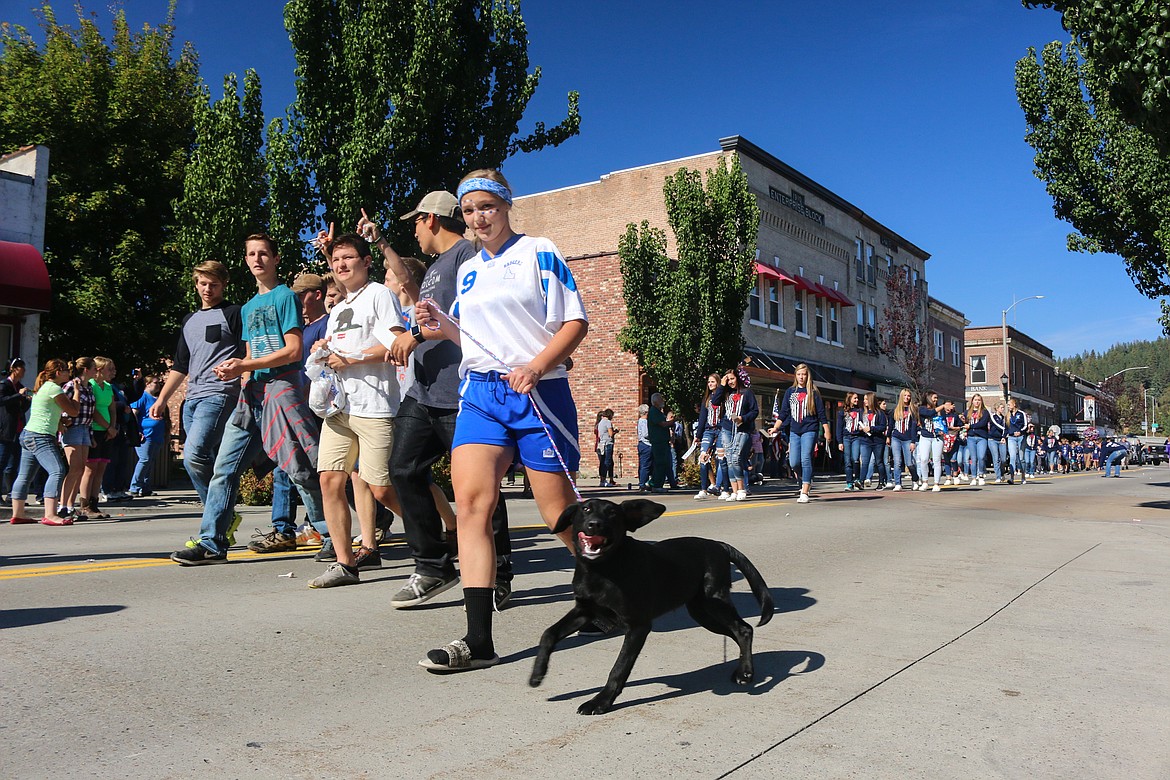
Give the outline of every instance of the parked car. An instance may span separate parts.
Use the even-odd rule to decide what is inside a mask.
[[[1160,465],[1167,463],[1167,457],[1164,446],[1160,445],[1146,445],[1142,450],[1143,464]]]

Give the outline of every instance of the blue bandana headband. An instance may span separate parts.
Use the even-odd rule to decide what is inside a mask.
[[[460,202],[466,194],[476,191],[484,191],[489,193],[495,195],[510,205],[513,203],[512,195],[508,188],[498,182],[485,178],[473,178],[465,181],[458,187],[457,194],[457,198]]]

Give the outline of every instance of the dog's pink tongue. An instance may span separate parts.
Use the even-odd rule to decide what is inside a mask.
[[[579,535],[580,540],[586,545],[592,548],[596,548],[602,546],[605,540],[605,536],[589,536],[581,532]]]

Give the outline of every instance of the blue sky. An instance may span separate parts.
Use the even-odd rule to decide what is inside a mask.
[[[1071,254],[1064,246],[1069,227],[1053,218],[1051,201],[1032,172],[1032,150],[1023,142],[1024,124],[1014,93],[1014,63],[1028,48],[1067,38],[1054,11],[1024,9],[1017,0],[974,0],[952,3],[900,0],[794,3],[595,0],[589,3],[528,0],[522,5],[529,32],[531,63],[542,67],[542,85],[529,107],[524,128],[539,120],[553,125],[563,117],[568,90],[581,92],[582,132],[559,148],[508,160],[504,170],[520,195],[586,182],[612,171],[715,150],[720,137],[740,134],[824,185],[933,255],[926,269],[932,295],[964,312],[973,325],[1000,324],[1001,311],[1017,299],[1043,293],[1045,300],[1023,302],[1008,320],[1062,355],[1160,335],[1158,303],[1138,295],[1116,256]],[[254,68],[261,74],[268,116],[280,114],[293,97],[293,59],[281,16],[282,4],[273,0],[178,0],[177,35],[196,44],[204,77],[217,95],[224,72]],[[132,25],[163,20],[167,0],[124,0]],[[31,0],[4,0],[3,20],[32,24]],[[71,4],[57,2],[59,19],[70,19]],[[87,3],[105,16],[106,3]]]

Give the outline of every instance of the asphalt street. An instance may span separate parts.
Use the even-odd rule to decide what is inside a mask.
[[[312,561],[313,549],[268,557],[234,549],[228,565],[182,568],[166,558],[197,530],[199,511],[189,493],[169,492],[117,508],[114,520],[64,527],[0,526],[0,778],[735,778],[1170,778],[1170,676],[1163,658],[1170,643],[1170,469],[1150,467],[1107,480],[1094,473],[1042,479],[1024,486],[949,487],[940,493],[840,492],[840,482],[827,484],[808,505],[796,505],[792,487],[774,482],[743,503],[693,500],[690,490],[659,497],[667,513],[638,533],[648,539],[695,535],[725,540],[751,557],[770,585],[778,614],[755,634],[756,682],[750,689],[731,684],[735,647],[678,612],[660,619],[612,713],[578,716],[575,709],[603,685],[622,639],[570,637],[555,653],[543,687],[527,686],[538,637],[571,606],[572,557],[542,527],[532,502],[508,494],[517,569],[515,600],[494,621],[499,667],[439,677],[416,666],[426,651],[464,634],[464,615],[457,587],[414,610],[392,610],[388,600],[413,570],[396,522],[380,571],[363,572],[361,585],[315,592],[306,583],[325,567]],[[754,627],[760,608],[737,576],[735,604]],[[240,535],[267,524],[265,509],[247,509]],[[625,501],[633,493],[587,488],[587,495]]]

